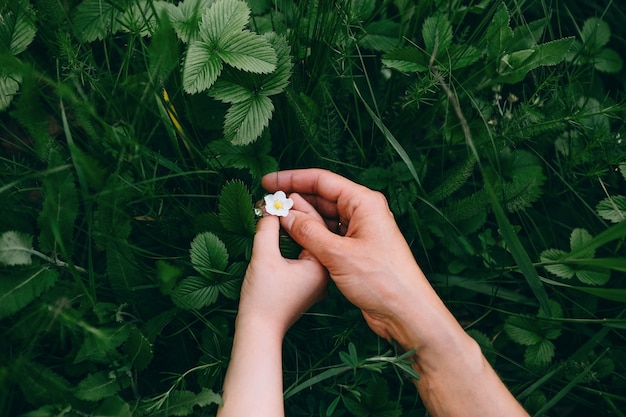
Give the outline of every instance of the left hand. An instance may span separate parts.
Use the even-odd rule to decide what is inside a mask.
[[[254,320],[261,322],[264,328],[271,329],[283,334],[305,312],[324,295],[328,281],[328,272],[309,251],[303,250],[297,259],[287,259],[282,256],[279,249],[280,222],[277,216],[267,215],[258,221],[250,263],[242,285],[238,316],[237,321]],[[306,214],[324,225],[323,219],[312,206],[296,193],[290,196],[294,201],[293,210]]]

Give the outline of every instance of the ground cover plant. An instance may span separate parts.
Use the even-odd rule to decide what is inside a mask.
[[[239,287],[248,261],[255,228],[254,202],[264,197],[259,177],[278,168],[325,167],[384,193],[418,261],[439,293],[518,399],[535,416],[624,416],[626,412],[626,187],[625,98],[626,8],[613,1],[394,0],[181,0],[6,0],[0,4],[0,410],[2,416],[209,416],[215,413],[230,351]],[[412,381],[416,376],[403,354],[371,333],[357,310],[331,286],[327,297],[291,329],[285,341],[285,397],[288,416],[425,416]],[[296,256],[299,250],[286,236],[281,243],[285,256]]]

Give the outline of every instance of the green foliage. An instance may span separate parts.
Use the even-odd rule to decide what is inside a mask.
[[[510,14],[505,4],[501,3],[487,29],[483,46],[486,51],[484,58],[483,71],[486,85],[497,83],[513,84],[522,81],[529,72],[537,67],[555,65],[564,60],[574,41],[573,36],[537,45],[537,40],[541,37],[548,21],[532,22],[515,30],[511,29]],[[478,45],[464,44],[453,44],[453,33],[451,23],[445,15],[441,14],[425,19],[422,27],[423,48],[403,48],[384,55],[383,64],[403,72],[426,71],[433,66],[450,71],[462,69],[477,62],[483,55]]]
[[[515,342],[526,347],[524,358],[526,364],[531,367],[543,367],[551,362],[555,353],[555,347],[552,341],[558,338],[561,334],[561,323],[558,321],[553,321],[548,319],[558,319],[562,317],[563,313],[559,304],[551,300],[550,303],[550,315],[547,315],[545,311],[540,310],[537,317],[517,316],[512,316],[507,318],[504,324],[504,330],[509,337]]]
[[[18,69],[20,63],[15,57],[24,52],[33,41],[37,31],[35,23],[35,14],[28,1],[24,0],[11,0],[3,3],[0,7],[0,64],[0,107],[0,111],[7,109],[12,100],[13,96],[18,92],[22,77]]]
[[[570,247],[572,252],[576,251],[576,256],[568,256],[567,252],[557,249],[548,249],[542,252],[540,256],[542,262],[557,262],[554,264],[548,264],[544,266],[548,271],[562,278],[569,279],[575,276],[583,283],[593,285],[605,285],[609,280],[610,276],[610,272],[609,268],[598,266],[595,267],[582,265],[576,263],[576,259],[585,259],[587,260],[595,258],[595,251],[593,247],[588,248],[588,244],[593,238],[586,229],[574,229],[570,236]],[[561,263],[562,258],[567,259]]]
[[[215,414],[231,347],[239,290],[250,256],[255,229],[254,202],[262,198],[261,176],[281,168],[324,167],[384,193],[398,223],[426,275],[522,404],[535,415],[557,415],[567,409],[594,416],[622,415],[626,399],[625,329],[626,148],[624,144],[624,13],[616,2],[527,2],[434,0],[429,2],[354,0],[182,0],[99,1],[9,0],[0,5],[0,375],[0,415],[33,416],[113,415],[125,417]],[[360,313],[331,285],[328,296],[290,330],[284,344],[286,413],[295,416],[378,416],[423,415],[425,411],[410,380],[420,378],[408,360],[413,352],[397,353],[368,329]],[[297,258],[301,247],[281,234],[280,248],[285,257]]]
[[[0,313],[0,318],[5,317],[17,312],[30,303],[48,289],[53,286],[58,277],[56,271],[43,267],[25,267],[14,270],[12,274],[3,278],[0,284],[2,291]]]
[[[575,41],[572,50],[568,55],[568,60],[578,65],[591,64],[599,71],[610,73],[617,73],[623,68],[623,60],[617,52],[607,46],[611,36],[610,26],[603,20],[596,17],[586,19],[580,32],[580,41]]]
[[[250,10],[245,2],[234,0],[221,0],[216,2],[203,14],[198,31],[198,40],[190,42],[185,57],[183,68],[183,83],[185,90],[190,93],[197,93],[208,89],[215,83],[223,68],[223,62],[238,69],[256,73],[270,73],[276,68],[276,54],[265,39],[243,28],[248,20]]]
[[[0,264],[11,266],[20,265],[30,265],[32,262],[31,254],[32,246],[32,237],[15,231],[8,231],[3,233],[0,239]]]

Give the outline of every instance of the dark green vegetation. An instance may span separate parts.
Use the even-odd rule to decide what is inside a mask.
[[[186,0],[175,4],[154,0],[2,0],[0,14],[0,416],[213,416],[228,361],[240,282],[248,261],[254,228],[253,201],[261,198],[260,175],[281,168],[323,166],[385,193],[414,253],[435,287],[517,397],[534,416],[626,416],[626,214],[625,71],[620,57],[626,54],[625,6],[618,1],[395,0],[288,1]],[[401,354],[369,332],[359,313],[332,288],[329,297],[295,325],[284,341],[287,415],[300,416],[424,416]],[[285,254],[298,250],[285,239]]]

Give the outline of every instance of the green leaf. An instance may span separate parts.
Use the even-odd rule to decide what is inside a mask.
[[[32,302],[32,301],[54,285],[58,277],[58,273],[54,270],[44,267],[33,266],[19,269],[13,269],[10,274],[6,274],[0,278],[0,319],[10,315],[18,311]]]
[[[553,300],[548,300],[548,303],[550,307],[549,315],[543,308],[540,308],[538,313],[538,317],[549,318],[562,318],[563,316],[563,310],[560,304],[557,302]]]
[[[383,52],[389,52],[399,45],[401,38],[401,27],[398,23],[391,20],[384,19],[367,24],[363,29],[366,35],[358,39],[359,45],[367,49]]]
[[[449,60],[453,70],[465,68],[475,63],[482,57],[482,53],[479,49],[467,44],[462,45],[452,44],[448,49],[448,53],[450,57]]]
[[[577,250],[579,254],[577,257],[584,258],[593,258],[595,255],[595,249],[591,248],[587,249],[587,243],[591,241],[592,237],[590,233],[586,230],[582,228],[576,228],[571,232],[570,237],[570,247],[572,251]]]
[[[241,286],[248,264],[245,262],[235,262],[229,266],[227,273],[219,277],[216,285],[220,293],[227,298],[234,300],[238,299],[240,294]]]
[[[535,53],[535,49],[526,49],[524,50],[516,51],[509,54],[505,54],[501,59],[500,68],[500,73],[505,74],[508,72],[519,71],[523,64]]]
[[[74,365],[85,361],[89,361],[101,363],[111,363],[122,358],[117,350],[128,338],[130,334],[130,325],[124,324],[120,326],[113,326],[97,328],[84,324],[84,340],[74,359]]]
[[[120,28],[118,19],[122,13],[113,2],[100,0],[84,0],[74,11],[72,17],[73,27],[73,31],[77,39],[82,42],[90,42],[103,39],[107,36],[115,32]]]
[[[224,125],[224,137],[236,145],[246,145],[254,141],[261,135],[263,131],[269,124],[274,108],[272,101],[267,97],[263,95],[257,95],[244,102],[233,104],[226,114]]]
[[[127,341],[124,345],[124,352],[128,358],[130,363],[136,371],[141,371],[147,368],[153,357],[153,350],[152,345],[150,342],[139,329],[133,326],[129,337]]]
[[[168,4],[166,8],[170,21],[178,36],[184,43],[189,43],[200,39],[199,33],[200,31],[200,23],[205,12],[214,0],[186,0],[178,3],[178,5]]]
[[[6,231],[0,237],[0,264],[11,266],[22,265],[30,265],[32,262],[32,236],[14,231]]]
[[[544,338],[538,325],[536,320],[530,317],[512,316],[506,319],[504,326],[505,333],[515,342],[522,345],[529,346],[535,345],[541,343]]]
[[[349,343],[348,349],[348,353],[341,351],[339,352],[339,356],[342,363],[354,369],[358,368],[359,362],[358,356],[357,354],[355,345],[353,343]]]
[[[549,66],[556,65],[564,60],[574,43],[575,39],[574,37],[568,37],[544,43],[535,47],[536,54],[533,58],[533,65],[538,66]]]
[[[495,13],[493,18],[487,29],[487,57],[490,61],[499,60],[508,48],[508,44],[512,41],[514,35],[512,30],[510,27],[510,15],[504,3],[502,3]]]
[[[547,320],[551,318],[561,318],[563,313],[562,306],[553,300],[548,300],[547,305],[548,308],[541,307],[536,318],[525,316],[511,316],[506,319],[504,326],[505,333],[516,343],[527,346],[524,357],[527,365],[532,366],[543,366],[549,363],[552,359],[554,355],[554,345],[550,340],[560,337],[562,324],[557,320]]]
[[[90,375],[89,375],[79,383],[74,390],[74,395],[81,400],[92,401],[96,401],[115,395],[121,388],[120,381],[118,381],[114,372],[101,371]]]
[[[244,1],[236,0],[219,0],[213,3],[203,16],[200,25],[200,37],[210,43],[219,43],[231,35],[242,31],[249,20],[250,10],[248,6]]]
[[[191,243],[190,256],[193,267],[197,271],[205,278],[212,278],[214,273],[223,272],[226,268],[228,261],[228,253],[224,244],[216,235],[210,232],[204,232],[197,235]]]
[[[203,387],[196,397],[196,404],[201,407],[207,406],[212,404],[216,404],[221,405],[222,401],[221,396],[211,390]]]
[[[452,28],[450,23],[446,17],[442,14],[437,14],[436,16],[432,16],[425,19],[422,30],[422,34],[425,44],[425,52],[430,56],[434,55],[439,56],[448,49],[452,42]]]
[[[258,179],[268,173],[278,171],[278,163],[275,158],[269,155],[271,148],[271,143],[267,135],[263,135],[260,139],[250,144],[242,146],[234,145],[229,140],[220,140],[212,142],[207,147],[223,167],[227,167],[240,168],[249,170],[254,179]]]
[[[2,69],[0,69],[0,112],[8,108],[12,100],[15,95],[19,90],[21,81],[21,76],[17,74],[2,74]]]
[[[237,103],[245,101],[258,94],[260,95],[269,96],[280,93],[284,90],[288,83],[293,65],[291,61],[290,49],[284,37],[270,33],[262,36],[267,39],[272,48],[276,51],[277,61],[275,70],[268,74],[251,74],[227,69],[211,89],[208,93],[215,98],[228,103]]]
[[[200,393],[196,394],[194,392],[183,390],[179,390],[171,391],[166,401],[162,403],[159,411],[149,414],[154,417],[179,416],[186,416],[194,413],[194,407],[205,407],[212,404],[221,404],[222,402],[220,396],[209,389],[203,388]]]
[[[593,60],[595,68],[600,71],[613,74],[618,72],[622,70],[623,65],[623,61],[620,55],[615,51],[609,48],[603,48],[598,54],[594,56]]]
[[[276,69],[277,56],[266,37],[265,37],[246,30],[226,35],[219,39],[216,46],[217,54],[223,61],[235,68],[254,73],[270,73]]]
[[[261,82],[260,93],[266,96],[282,93],[288,84],[291,74],[293,66],[292,57],[290,53],[291,49],[285,37],[277,35],[274,31],[264,35],[275,52],[277,57],[275,70],[269,74],[263,76]]]
[[[24,51],[31,44],[35,37],[37,30],[35,24],[35,14],[28,1],[11,1],[4,3],[0,9],[0,52],[9,52],[14,55],[17,55]]]
[[[503,194],[504,200],[503,202],[509,212],[514,212],[527,208],[541,196],[541,188],[546,179],[543,173],[540,161],[532,154],[523,150],[516,150],[512,151],[504,150],[501,153],[500,166],[500,172],[494,177],[497,194]]]
[[[497,81],[511,84],[519,82],[526,76],[528,72],[540,66],[545,66],[556,65],[565,59],[575,40],[573,37],[569,37],[541,44],[531,49],[513,52],[502,57],[501,64]]]
[[[208,44],[202,41],[194,41],[189,46],[185,55],[182,74],[183,78],[183,87],[186,92],[192,94],[201,92],[211,87],[215,82],[221,73],[223,66],[222,61],[215,51],[215,45]]]
[[[160,289],[163,294],[169,294],[175,285],[177,281],[182,275],[183,272],[182,269],[162,260],[158,260],[156,263],[157,270],[156,273],[157,278],[160,284]]]
[[[581,37],[586,49],[592,51],[596,51],[605,46],[609,42],[611,34],[609,25],[600,18],[593,17],[585,20],[581,33]]]
[[[464,162],[455,167],[445,175],[442,182],[434,190],[429,193],[429,200],[434,203],[441,201],[449,196],[463,186],[474,171],[474,167],[476,166],[476,160],[473,158],[467,158]]]
[[[562,278],[569,279],[575,276],[575,270],[567,264],[561,263],[556,263],[554,264],[550,264],[544,265],[544,268],[550,272]],[[540,253],[540,258],[541,262],[558,262],[567,255],[567,252],[557,249],[547,249]]]
[[[250,194],[246,186],[243,182],[235,180],[227,182],[222,189],[219,198],[219,215],[220,221],[224,228],[231,232],[244,235],[254,235],[255,231],[255,222],[253,210],[253,206]]]
[[[543,262],[556,261],[560,264],[545,265],[546,269],[558,276],[568,279],[575,276],[582,282],[592,285],[601,285],[606,283],[610,278],[610,272],[609,268],[604,266],[605,261],[597,262],[592,262],[595,255],[595,250],[596,246],[591,243],[595,240],[585,229],[578,228],[573,230],[570,236],[570,243],[571,251],[569,254],[555,249],[549,249],[542,252],[540,257]],[[570,255],[573,253],[577,254],[574,256]]]
[[[626,222],[620,222],[597,235],[583,247],[577,250],[573,250],[565,256],[568,258],[579,258],[581,254],[593,249],[596,249],[614,240],[619,239],[626,236]]]
[[[30,361],[23,355],[16,355],[11,368],[12,377],[19,386],[21,391],[28,396],[28,401],[32,404],[41,404],[53,402],[57,404],[68,404],[75,399],[71,391],[71,386],[67,380],[57,373],[47,364],[45,365]],[[57,412],[53,416],[58,417]]]
[[[178,306],[185,309],[200,309],[216,302],[220,291],[205,278],[201,277],[189,277],[185,279],[172,291],[171,296],[174,303]]]
[[[589,269],[581,269],[576,271],[576,276],[578,280],[584,283],[591,285],[603,285],[607,283],[610,278],[610,274],[608,270],[604,269],[593,270]]]
[[[254,92],[248,87],[226,79],[228,77],[222,77],[218,80],[217,80],[208,93],[214,98],[226,103],[240,103],[252,99]]]
[[[549,19],[544,18],[521,25],[514,30],[514,36],[509,46],[510,51],[515,51],[525,49],[530,49],[537,45],[543,34]]]
[[[540,343],[527,347],[524,357],[525,359],[525,363],[532,366],[544,366],[550,363],[555,353],[555,346],[551,341],[544,339]]]
[[[382,63],[389,68],[395,69],[401,72],[423,72],[428,70],[429,58],[426,54],[413,47],[405,47],[387,53],[383,55]]]

